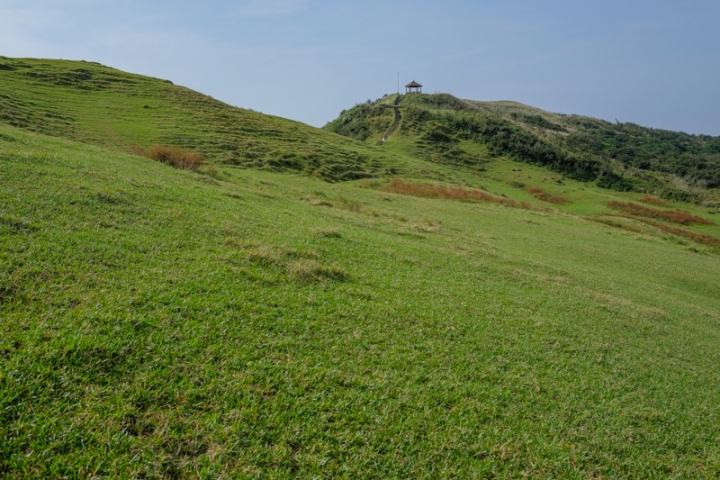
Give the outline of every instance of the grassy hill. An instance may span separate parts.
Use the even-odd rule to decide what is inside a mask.
[[[398,178],[367,178],[346,182],[326,182],[305,168],[273,167],[271,153],[257,169],[215,153],[224,131],[196,131],[187,118],[215,118],[199,107],[179,106],[157,88],[182,89],[158,80],[132,76],[165,105],[163,120],[132,110],[133,90],[89,90],[30,78],[20,68],[0,71],[3,100],[23,111],[0,122],[0,476],[12,478],[521,478],[714,478],[720,471],[720,376],[718,372],[720,231],[715,208],[608,189],[493,153],[476,141],[458,140],[463,153],[441,157],[430,140],[423,150],[406,124],[381,148],[299,124],[217,104],[235,115],[228,138],[267,144],[269,149],[311,152],[324,142],[336,152],[359,152],[383,168],[399,168]],[[214,175],[181,170],[124,152],[126,146],[170,143],[174,131],[193,141],[175,144],[200,149],[218,168]],[[68,126],[65,132],[45,113],[62,103]],[[239,134],[250,120],[280,133],[277,143],[266,130]],[[125,114],[90,112],[101,97]],[[98,127],[106,114],[115,139]],[[391,111],[376,115],[378,133]]]
[[[93,62],[53,60],[0,58],[0,122],[36,132],[126,151],[136,146],[145,147],[161,144],[198,150],[209,162],[266,169],[302,171],[330,181],[337,181],[393,174],[418,170],[417,163],[409,164],[403,160],[297,122],[230,106],[207,96],[164,80],[125,73]]]
[[[387,96],[379,101],[358,105],[327,125],[327,130],[361,140],[373,140],[385,133],[394,117],[388,105],[402,106],[403,118],[402,127],[396,135],[407,144],[406,151],[437,162],[471,166],[481,164],[489,158],[508,156],[518,161],[544,166],[571,178],[586,181],[595,181],[601,187],[624,191],[652,192],[667,198],[683,200],[702,200],[707,195],[706,188],[720,187],[720,137],[696,135],[646,128],[630,123],[612,123],[583,116],[554,114],[513,102],[482,102],[461,100],[446,94],[431,95]]]

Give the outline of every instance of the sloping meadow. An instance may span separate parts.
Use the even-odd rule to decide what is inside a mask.
[[[127,73],[92,62],[6,58],[0,56],[0,122],[26,130],[131,152],[159,145],[195,150],[209,163],[241,166],[277,171],[299,171],[333,182],[364,178],[413,169],[407,162],[373,150],[366,146],[298,122],[231,106],[210,97],[165,80]]]
[[[216,177],[175,169],[147,159],[1,127],[0,132],[0,475],[7,477],[245,478],[437,477],[711,477],[720,470],[720,378],[716,366],[720,301],[716,278],[718,257],[657,238],[642,238],[561,213],[411,196],[324,182],[309,177],[220,167]]]

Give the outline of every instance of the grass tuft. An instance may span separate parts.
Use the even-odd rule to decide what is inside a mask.
[[[291,262],[287,265],[287,271],[295,278],[303,282],[318,282],[330,280],[331,281],[343,281],[347,280],[348,276],[340,267],[323,265],[316,261],[312,260],[299,260]]]
[[[419,224],[412,224],[408,226],[415,230],[422,231],[428,233],[434,233],[438,232],[442,230],[442,226],[441,222],[434,220],[427,219],[423,219]]]
[[[206,164],[208,165],[203,165],[199,167],[197,171],[202,174],[207,175],[214,178],[218,178],[220,177],[220,173],[218,169],[213,165],[211,164]]]
[[[348,199],[343,196],[338,196],[336,199],[338,203],[337,206],[339,208],[358,213],[362,213],[363,209],[363,205],[360,202]]]
[[[322,238],[342,238],[341,232],[337,229],[333,228],[324,229],[326,228],[319,228],[311,230],[315,237]]]
[[[553,196],[549,194],[543,190],[539,188],[529,187],[525,189],[539,200],[555,204],[566,204],[570,203],[570,201],[560,196]]]
[[[199,153],[191,149],[185,149],[162,145],[157,145],[147,149],[140,147],[132,147],[131,152],[137,155],[143,156],[159,162],[167,164],[175,168],[196,171],[203,164],[203,158]],[[206,173],[210,175],[217,175],[217,171],[214,167],[209,166]]]
[[[302,252],[297,250],[291,249],[276,248],[268,245],[262,245],[246,253],[246,259],[250,262],[262,266],[280,266],[285,265],[288,261],[298,259],[304,259],[313,260],[317,258],[317,254],[310,252]]]
[[[267,245],[263,245],[247,253],[247,260],[255,264],[263,266],[274,266],[279,264],[283,258],[282,252]]]

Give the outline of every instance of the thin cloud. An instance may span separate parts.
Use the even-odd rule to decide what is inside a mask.
[[[250,0],[240,7],[237,12],[239,16],[246,17],[263,17],[282,16],[292,14],[306,9],[309,5],[309,0]]]

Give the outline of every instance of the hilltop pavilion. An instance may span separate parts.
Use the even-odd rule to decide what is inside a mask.
[[[406,90],[406,94],[421,94],[422,92],[422,85],[418,83],[413,80],[413,81],[405,86]]]

